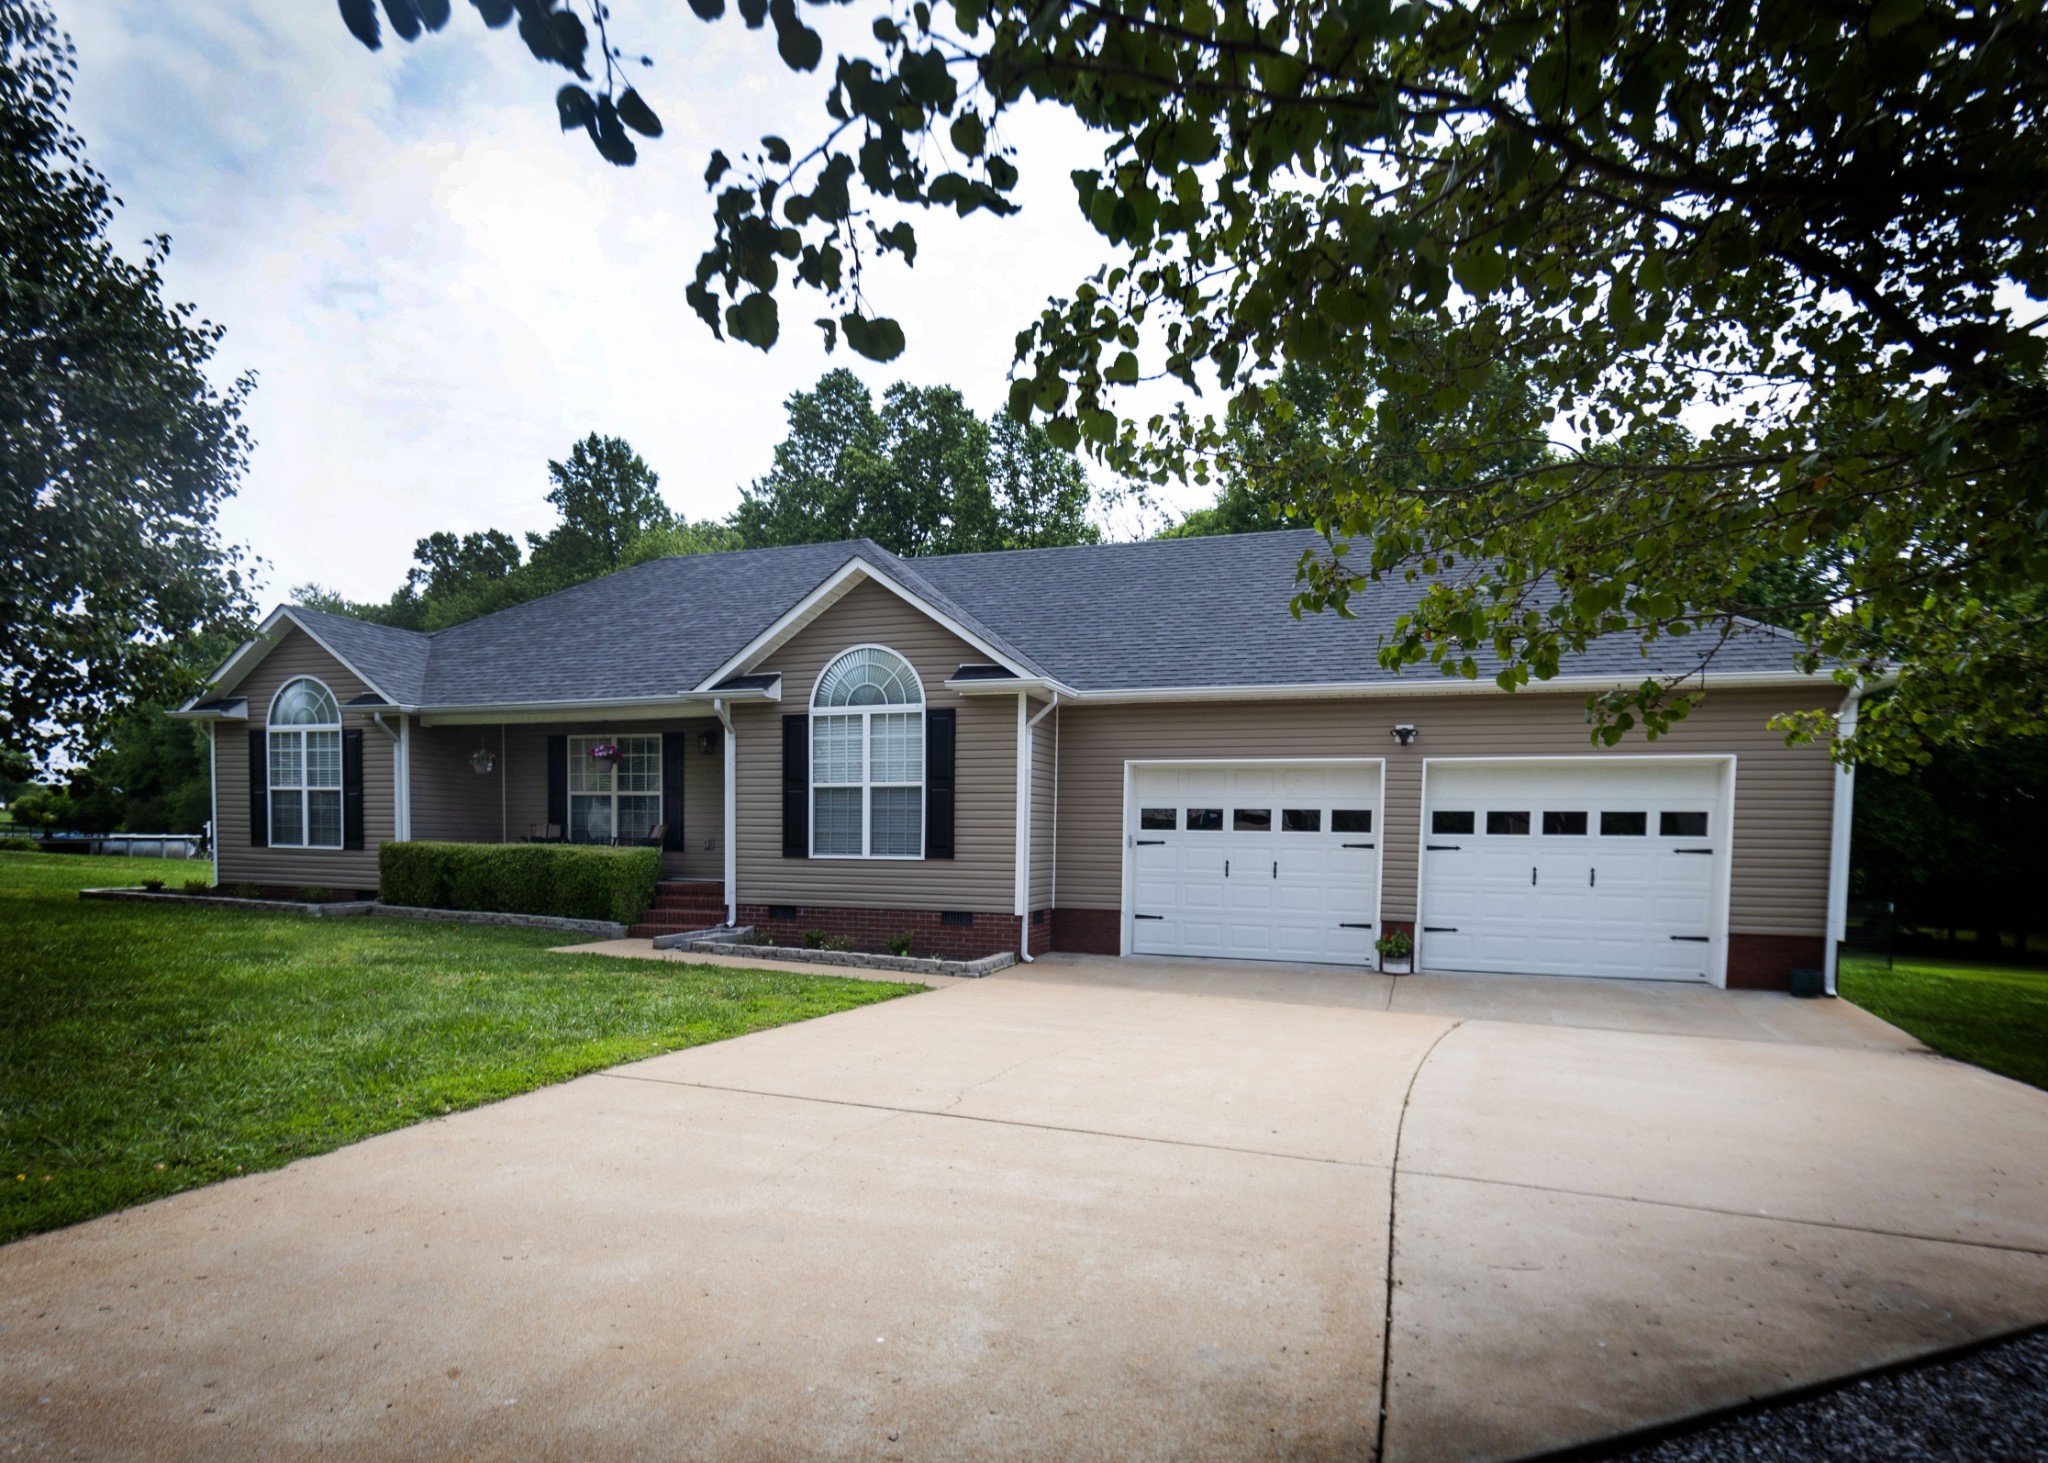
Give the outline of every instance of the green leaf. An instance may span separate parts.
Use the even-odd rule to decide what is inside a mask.
[[[1129,349],[1120,352],[1110,366],[1104,373],[1104,380],[1113,384],[1135,384],[1139,381],[1140,371],[1138,359]]]
[[[816,68],[822,58],[823,44],[821,37],[798,18],[793,0],[770,0],[768,12],[776,27],[778,52],[787,66],[796,71],[808,72]]]
[[[1925,0],[1878,0],[1872,10],[1869,24],[1870,34],[1879,37],[1887,35],[1919,19],[1925,12]]]
[[[963,113],[953,121],[949,130],[949,136],[953,146],[964,155],[972,157],[982,154],[986,138],[984,125],[976,113],[970,110]]]
[[[765,351],[772,348],[779,336],[779,316],[776,301],[770,293],[756,291],[728,308],[724,314],[727,328],[735,338]]]
[[[883,363],[897,358],[904,350],[905,338],[899,323],[890,318],[869,319],[855,312],[842,316],[840,322],[849,346],[862,357]]]
[[[644,136],[656,139],[662,135],[663,127],[658,117],[636,90],[629,88],[620,97],[617,104],[618,114],[624,124]]]

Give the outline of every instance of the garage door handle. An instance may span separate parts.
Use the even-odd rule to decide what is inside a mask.
[[[1458,927],[1430,927],[1423,927],[1425,933],[1436,933],[1440,932],[1451,933],[1458,932]]]
[[[1163,916],[1154,915],[1139,913],[1135,913],[1132,917],[1136,920],[1164,920]]]
[[[1710,942],[1710,937],[1706,936],[1676,935],[1671,935],[1670,939],[1674,941],[1685,942],[1706,943]]]
[[[1137,846],[1164,846],[1166,840],[1145,840],[1141,839],[1135,841]]]
[[[1341,846],[1346,849],[1365,849],[1370,850],[1376,848],[1376,844],[1372,843],[1346,843]]]
[[[1374,927],[1372,923],[1367,922],[1365,923],[1340,923],[1340,928],[1361,929],[1370,929]]]
[[[1462,848],[1457,845],[1432,845],[1426,845],[1426,849],[1430,851],[1456,851]]]
[[[1711,855],[1714,852],[1712,848],[1683,848],[1674,850],[1675,853],[1680,854]]]
[[[1225,875],[1228,879],[1230,872],[1230,861],[1226,859],[1225,868]]]
[[[1532,865],[1531,874],[1531,883],[1532,887],[1536,886],[1538,880],[1536,867]]]
[[[1597,887],[1597,869],[1589,869],[1589,887]]]
[[[1272,866],[1272,877],[1277,880],[1277,861],[1275,861]]]

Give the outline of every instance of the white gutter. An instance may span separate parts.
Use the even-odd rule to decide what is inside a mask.
[[[1854,764],[1836,768],[1832,813],[1827,916],[1823,971],[1825,992],[1829,996],[1837,996],[1838,950],[1846,935],[1846,908],[1848,895],[1853,818]],[[1838,718],[1838,739],[1853,738],[1857,724],[1862,686],[1850,689]]]
[[[722,725],[724,798],[723,809],[724,880],[725,884],[728,927],[737,927],[737,902],[736,815],[737,802],[735,737],[729,706],[723,699],[714,698],[712,706]]]
[[[1513,692],[1504,692],[1490,679],[1441,678],[1381,681],[1107,689],[1067,692],[1067,699],[1075,704],[1113,704],[1363,698],[1452,695],[1538,695],[1553,692],[1589,692],[1624,688],[1632,683],[1607,676],[1532,681]],[[1775,688],[1816,684],[1816,678],[1797,671],[1715,675],[1677,689],[1702,691]],[[1001,681],[987,684],[990,690],[1015,690],[1017,682]],[[956,688],[969,695],[965,684]]]

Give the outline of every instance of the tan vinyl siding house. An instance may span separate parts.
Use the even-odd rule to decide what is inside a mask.
[[[1825,746],[1791,747],[1766,725],[1771,714],[1811,704],[1779,693],[1737,690],[1713,693],[1699,710],[1654,745],[1638,738],[1611,752],[1590,746],[1583,695],[1529,692],[1508,696],[1473,693],[1223,704],[1192,711],[1184,705],[1077,707],[1062,713],[1059,892],[1061,908],[1116,910],[1121,903],[1123,778],[1125,759],[1373,757],[1386,759],[1383,909],[1390,920],[1415,918],[1423,765],[1429,758],[1650,757],[1709,752],[1737,757],[1730,928],[1742,933],[1820,935],[1828,869],[1828,805],[1834,773]],[[1414,744],[1399,748],[1388,731],[1402,722],[1419,728]]]
[[[371,689],[303,631],[290,629],[236,688],[248,703],[247,723],[223,722],[214,728],[217,876],[222,885],[251,883],[277,888],[320,886],[338,890],[374,890],[377,886],[377,846],[394,837],[393,798],[394,739],[377,727],[368,714],[349,710],[346,705]],[[356,850],[252,846],[248,735],[265,731],[272,697],[290,680],[309,675],[326,685],[343,707],[343,728],[363,731],[365,848]]]
[[[853,589],[753,669],[781,673],[782,702],[734,709],[739,798],[739,881],[748,903],[1011,914],[1013,910],[1017,746],[1015,697],[963,696],[943,685],[963,662],[977,660],[981,653],[885,588],[870,581]],[[909,861],[783,857],[781,821],[782,715],[807,713],[818,677],[830,661],[860,645],[880,645],[906,658],[920,678],[927,708],[957,711],[956,847],[953,858]]]
[[[1321,541],[1290,532],[905,560],[862,540],[657,561],[429,636],[291,607],[277,612],[182,715],[213,722],[222,881],[373,889],[379,845],[400,838],[490,842],[610,833],[568,818],[570,772],[593,738],[661,737],[662,875],[685,886],[664,906],[698,929],[713,910],[784,940],[813,929],[954,956],[1026,949],[1377,964],[1376,938],[1413,930],[1423,968],[1670,979],[1782,987],[1794,965],[1831,965],[1846,885],[1847,779],[1821,746],[1790,747],[1768,724],[1776,712],[1842,706],[1839,687],[1798,673],[1788,637],[1743,624],[1716,651],[1701,706],[1667,736],[1596,751],[1585,718],[1590,692],[1687,671],[1684,646],[1601,642],[1568,660],[1558,682],[1517,693],[1378,666],[1378,635],[1420,590],[1388,581],[1360,586],[1350,620],[1288,612],[1295,565]],[[279,687],[300,674],[320,678],[361,735],[362,849],[267,848],[251,834],[247,744]],[[834,665],[872,677],[825,713],[859,724],[855,741],[814,723],[813,695]],[[862,809],[857,854],[820,855],[817,809],[827,806],[842,847],[850,805]],[[911,855],[905,777],[919,776],[922,838]],[[812,781],[820,745],[833,757],[829,806]],[[923,768],[910,774],[909,723],[921,716]]]

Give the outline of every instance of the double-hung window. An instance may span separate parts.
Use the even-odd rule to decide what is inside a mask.
[[[338,703],[330,690],[316,679],[298,678],[283,686],[272,701],[267,723],[269,822],[268,842],[273,846],[341,849],[343,841],[341,720]]]
[[[819,857],[922,858],[924,825],[924,700],[919,679],[905,659],[882,647],[857,647],[832,662],[820,677],[813,697],[811,722],[812,854]]]
[[[646,839],[660,819],[661,795],[661,739],[658,734],[633,736],[574,736],[567,738],[569,809],[568,839],[572,842],[610,842],[613,838]],[[596,760],[589,753],[600,745],[616,749],[615,758]]]

